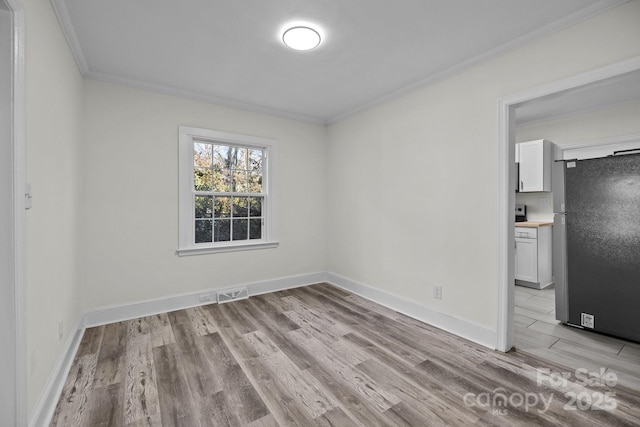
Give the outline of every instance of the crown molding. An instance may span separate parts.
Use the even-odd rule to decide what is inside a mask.
[[[83,76],[89,79],[126,86],[134,88],[203,102],[250,112],[268,115],[280,118],[294,120],[313,124],[326,125],[326,121],[322,119],[267,107],[235,101],[229,99],[203,93],[187,90],[177,88],[167,85],[151,83],[138,80],[125,78],[118,76],[90,71]]]
[[[80,71],[83,76],[86,76],[89,71],[88,64],[84,55],[78,38],[74,28],[64,0],[51,0],[51,4],[60,26],[70,48],[71,52]]]

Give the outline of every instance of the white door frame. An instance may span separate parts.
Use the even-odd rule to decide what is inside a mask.
[[[515,108],[524,104],[548,95],[556,94],[630,72],[640,70],[640,56],[639,56],[531,89],[500,99],[498,104],[499,126],[498,142],[499,146],[499,177],[498,182],[499,206],[498,224],[499,240],[499,272],[497,328],[496,348],[501,351],[509,351],[514,345],[514,288],[514,254],[513,247],[514,237],[513,214],[515,206]]]
[[[4,141],[0,146],[1,156],[8,160],[9,170],[8,176],[12,177],[12,185],[1,190],[0,199],[10,204],[9,219],[3,215],[0,219],[3,229],[10,230],[0,249],[2,255],[7,257],[7,268],[0,272],[0,319],[7,327],[2,329],[0,353],[0,379],[2,383],[0,389],[0,424],[22,426],[27,424],[26,393],[26,344],[24,258],[25,234],[25,86],[24,59],[24,10],[21,0],[0,0],[8,7],[12,38],[9,52],[0,52],[1,55],[10,55],[11,79],[11,94],[0,101],[7,109],[9,117],[0,117],[0,124],[10,129],[10,141]]]

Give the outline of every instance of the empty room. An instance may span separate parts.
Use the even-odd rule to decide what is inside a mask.
[[[239,426],[640,425],[640,151],[640,2],[623,0],[257,1],[0,0],[0,163],[1,229],[0,350],[0,426]]]

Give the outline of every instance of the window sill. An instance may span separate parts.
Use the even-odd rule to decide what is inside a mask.
[[[188,256],[218,253],[264,249],[275,248],[279,246],[279,242],[275,241],[271,241],[269,242],[246,243],[238,244],[232,244],[221,246],[208,246],[202,247],[182,248],[176,249],[176,254],[181,257],[184,256]]]

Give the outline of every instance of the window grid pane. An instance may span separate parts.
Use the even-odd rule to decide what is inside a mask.
[[[194,166],[205,167],[210,168],[212,163],[212,145],[207,143],[197,142],[194,145]]]
[[[212,226],[213,220],[207,220],[195,219],[195,243],[212,243]]]
[[[223,219],[219,220],[215,220],[214,225],[214,242],[227,241],[231,241],[231,220],[227,219]]]
[[[195,196],[195,219],[204,218],[211,218],[213,211],[213,196]]]
[[[215,197],[214,210],[214,214],[215,218],[231,218],[231,197]]]
[[[210,168],[194,167],[194,189],[197,191],[212,191],[212,172]]]
[[[248,221],[250,221],[249,228],[249,237],[251,240],[258,239],[262,239],[262,220],[261,218],[255,219],[252,218]]]
[[[248,240],[248,219],[234,219],[232,224],[233,230],[233,240]]]
[[[222,169],[222,170],[218,169],[214,169],[212,175],[213,185],[212,189],[216,192],[227,192],[231,191],[231,178],[229,170]]]

